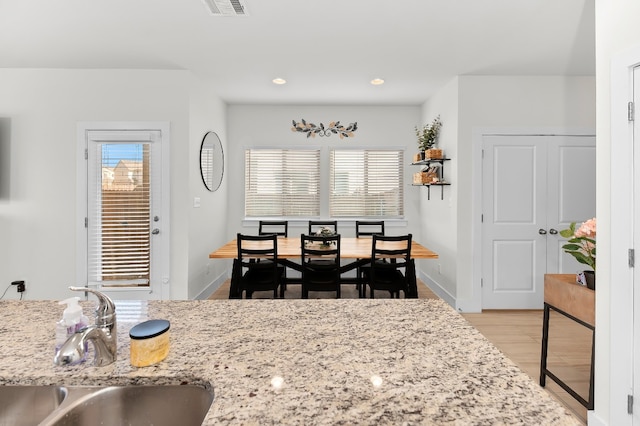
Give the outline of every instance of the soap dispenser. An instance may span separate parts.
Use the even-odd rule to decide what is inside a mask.
[[[60,301],[59,304],[68,306],[63,311],[62,319],[56,323],[56,353],[71,335],[87,326],[89,322],[88,318],[83,313],[82,308],[78,303],[80,299],[79,297],[73,297]]]

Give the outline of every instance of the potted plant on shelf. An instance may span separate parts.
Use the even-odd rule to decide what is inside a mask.
[[[425,125],[419,129],[416,125],[415,130],[418,141],[418,146],[423,158],[434,159],[442,158],[442,150],[435,148],[440,131],[442,126],[442,122],[439,115],[429,124]]]
[[[576,222],[571,223],[569,228],[564,230],[560,231],[560,235],[568,239],[567,243],[562,246],[565,252],[572,255],[580,263],[589,266],[592,270],[585,270],[583,273],[585,280],[584,284],[589,288],[595,290],[596,249],[596,217],[584,222],[576,229]]]

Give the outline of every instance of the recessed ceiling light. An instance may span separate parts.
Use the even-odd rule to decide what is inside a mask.
[[[271,81],[275,84],[280,85],[286,84],[286,80],[282,78],[275,78]]]
[[[384,79],[379,78],[375,78],[369,82],[373,85],[381,85],[385,83]]]

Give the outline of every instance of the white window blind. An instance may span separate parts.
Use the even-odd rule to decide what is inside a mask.
[[[330,150],[330,217],[339,217],[399,218],[404,216],[403,187],[404,168],[403,163],[403,151],[399,150]]]
[[[151,245],[150,239],[151,193],[153,174],[150,165],[150,143],[126,142],[97,142],[90,148],[95,150],[91,157],[94,162],[89,168],[93,174],[89,176],[88,207],[88,285],[106,286],[149,286],[150,280]]]
[[[246,149],[245,154],[245,217],[302,217],[319,216],[320,212],[320,151],[316,149]]]

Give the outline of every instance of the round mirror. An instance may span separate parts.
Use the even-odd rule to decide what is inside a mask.
[[[202,141],[200,151],[200,164],[201,176],[204,184],[207,189],[212,192],[217,190],[222,182],[224,170],[224,157],[222,145],[218,135],[211,131],[206,133]]]

